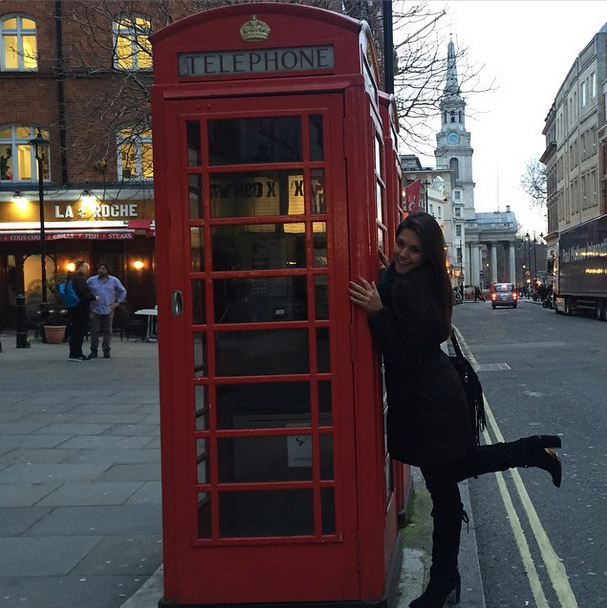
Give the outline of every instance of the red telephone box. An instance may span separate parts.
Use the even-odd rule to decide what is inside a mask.
[[[368,25],[336,13],[294,4],[268,3],[230,6],[194,15],[154,34],[153,124],[156,198],[165,589],[161,607],[236,604],[391,605],[401,557],[396,521],[406,490],[402,466],[391,462],[386,452],[384,394],[378,353],[373,346],[364,314],[351,308],[347,295],[348,279],[377,274],[377,247],[389,253],[399,212],[400,189],[391,100],[378,91],[377,68]]]

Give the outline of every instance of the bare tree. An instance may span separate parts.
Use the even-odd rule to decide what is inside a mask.
[[[59,77],[70,87],[86,81],[88,87],[95,87],[95,95],[83,96],[83,104],[66,109],[63,128],[70,137],[64,144],[70,163],[70,177],[78,180],[94,167],[105,177],[115,173],[117,154],[117,134],[123,133],[123,152],[129,149],[129,137],[136,138],[150,129],[151,48],[146,36],[178,19],[199,12],[226,5],[252,2],[254,0],[64,0],[59,18],[64,32],[63,56],[51,58]],[[396,100],[400,118],[401,136],[409,150],[425,154],[433,148],[434,118],[438,119],[446,81],[447,69],[446,55],[448,38],[443,27],[446,10],[434,8],[434,3],[394,0],[395,60],[395,82]],[[383,2],[375,0],[281,0],[336,10],[369,23],[381,58],[383,53]],[[459,84],[463,95],[491,90],[479,85],[479,71],[466,65],[465,59],[466,49],[457,49]],[[121,49],[117,29],[121,27],[131,33],[131,44],[128,51]],[[90,146],[91,130],[95,131],[94,145]],[[139,69],[132,69],[135,60]]]
[[[547,198],[547,184],[546,169],[545,165],[536,159],[530,159],[527,164],[524,172],[521,178],[521,186],[524,192],[528,195],[531,200],[533,205],[537,207],[542,207],[546,204]]]
[[[54,60],[57,76],[71,92],[79,87],[87,91],[80,97],[80,103],[73,103],[66,108],[63,128],[68,135],[65,144],[66,156],[69,160],[71,181],[88,177],[93,166],[104,180],[116,171],[118,144],[123,155],[130,154],[142,134],[149,133],[151,128],[150,106],[152,77],[151,47],[148,38],[151,32],[170,24],[173,20],[194,11],[186,3],[158,0],[143,1],[131,0],[67,0],[62,3],[62,12],[57,17],[62,32],[63,44]]]
[[[249,3],[256,0],[65,0],[61,4],[61,13],[56,15],[62,34],[63,43],[56,56],[43,59],[64,87],[84,87],[95,94],[83,94],[78,103],[64,109],[62,123],[54,126],[67,135],[63,144],[63,154],[70,166],[70,181],[88,180],[91,175],[105,182],[117,169],[118,146],[123,157],[135,149],[140,135],[150,133],[151,123],[152,49],[148,39],[149,35],[177,20],[196,13],[228,5]],[[296,3],[329,8],[336,4],[336,0],[286,0]]]
[[[395,85],[396,101],[400,117],[401,137],[408,149],[424,154],[434,149],[437,128],[432,119],[439,121],[441,101],[444,97],[447,78],[447,49],[451,33],[446,31],[447,9],[436,9],[436,4],[424,2],[413,3],[397,0],[393,3],[395,10],[394,15],[395,45],[398,61],[395,73]],[[460,95],[469,102],[470,97],[493,90],[494,82],[486,84],[481,79],[483,66],[470,65],[468,61],[468,48],[461,47],[456,49],[456,57]],[[468,104],[467,116],[475,114]]]

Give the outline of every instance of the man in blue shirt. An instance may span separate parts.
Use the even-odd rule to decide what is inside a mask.
[[[102,335],[102,348],[104,358],[110,358],[110,346],[112,334],[112,326],[115,309],[126,299],[126,290],[118,278],[110,274],[110,267],[106,262],[100,262],[97,267],[97,275],[89,277],[87,284],[92,292],[97,298],[92,307],[91,316],[91,352],[88,358],[93,359],[98,357],[99,339]]]

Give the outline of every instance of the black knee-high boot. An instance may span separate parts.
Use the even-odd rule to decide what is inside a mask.
[[[460,481],[486,473],[506,470],[510,468],[521,467],[536,467],[545,470],[551,474],[554,486],[561,487],[562,468],[559,456],[552,448],[562,447],[560,436],[537,435],[510,442],[479,446],[470,451],[468,455],[459,461],[449,464],[450,470],[456,480]]]
[[[418,598],[410,603],[410,608],[441,608],[450,597],[453,603],[459,602],[460,578],[458,571],[458,557],[460,542],[461,523],[465,514],[461,501],[457,484],[443,478],[440,473],[423,470],[427,485],[433,500],[433,506],[432,515],[434,522],[432,541],[432,564],[430,570],[430,580],[423,594]]]

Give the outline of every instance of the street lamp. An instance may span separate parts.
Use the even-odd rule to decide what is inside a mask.
[[[537,285],[537,261],[536,244],[537,244],[535,231],[534,230],[533,245],[533,252],[534,266],[533,271],[534,290],[536,289]]]
[[[525,277],[526,287],[526,297],[529,298],[531,294],[530,295],[531,285],[531,278],[527,278],[527,273],[531,274],[531,255],[530,238],[530,234],[527,232],[525,236],[527,244],[527,257],[526,255],[527,262],[526,279]]]
[[[43,161],[43,149],[49,145],[49,140],[43,137],[40,128],[35,139],[31,139],[29,143],[34,146],[38,172],[39,206],[40,230],[41,273],[42,289],[42,308],[47,304],[46,258],[45,224],[44,209],[44,191],[43,182],[44,178]]]
[[[426,177],[423,181],[424,185],[425,199],[425,207],[424,211],[427,212],[429,208],[428,203],[428,189],[429,187],[432,183],[430,179]]]
[[[543,232],[540,232],[539,236],[539,240],[538,242],[540,246],[540,255],[544,254],[544,258],[546,258],[546,251],[541,247],[545,245]],[[546,277],[544,273],[543,283],[546,284]],[[541,267],[543,267],[542,265],[541,258],[540,261]]]

